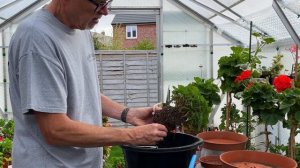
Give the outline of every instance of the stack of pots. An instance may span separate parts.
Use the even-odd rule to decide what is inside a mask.
[[[244,135],[232,132],[226,131],[210,131],[206,132],[198,133],[197,137],[203,139],[203,145],[201,150],[200,151],[200,156],[198,160],[199,163],[195,166],[198,168],[222,168],[222,163],[220,159],[220,155],[225,152],[230,151],[238,150],[242,150],[246,149],[246,144],[248,140],[248,138]]]
[[[272,167],[281,168],[297,168],[297,163],[293,159],[283,156],[276,154],[266,152],[254,151],[245,150],[248,139],[246,136],[236,133],[232,132],[220,131],[211,131],[207,132],[200,133],[196,136],[203,139],[203,147],[201,150],[200,158],[198,160],[201,164],[196,165],[196,168],[248,168],[252,167],[259,168],[274,168]]]

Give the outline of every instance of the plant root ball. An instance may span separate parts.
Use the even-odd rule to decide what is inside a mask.
[[[176,126],[180,126],[183,122],[185,120],[184,118],[178,109],[178,108],[173,107],[168,105],[169,106],[165,106],[160,110],[159,110],[155,113],[153,117],[153,121],[154,123],[158,123],[164,125],[165,125],[168,130],[168,131],[172,131],[176,129]]]

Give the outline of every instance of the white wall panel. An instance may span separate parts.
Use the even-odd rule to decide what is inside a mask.
[[[163,64],[163,71],[164,95],[163,99],[165,100],[168,88],[172,89],[173,86],[177,86],[179,84],[185,85],[193,80],[195,76],[206,78],[207,76],[207,70],[209,69],[208,58],[209,48],[207,39],[207,28],[201,23],[197,21],[190,16],[181,11],[176,7],[171,4],[167,1],[164,1],[163,22],[163,43],[164,47]],[[184,44],[193,45],[197,45],[194,47],[189,46],[187,47],[183,47]],[[166,45],[172,46],[171,48],[167,48]],[[201,65],[203,68],[198,67]]]

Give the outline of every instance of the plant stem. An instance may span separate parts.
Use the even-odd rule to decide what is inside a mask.
[[[288,148],[288,156],[292,158],[293,159],[295,159],[295,149],[296,151],[295,146],[295,138],[297,126],[298,125],[294,123],[296,122],[293,122],[290,130],[290,134]]]
[[[230,121],[230,114],[231,100],[231,92],[227,92],[227,96],[226,111],[226,126],[225,130],[228,131],[229,131]]]
[[[267,124],[263,124],[265,125],[265,131],[264,129],[265,135],[265,139],[266,137],[265,142],[265,149],[266,147],[265,151],[266,153],[269,149],[270,142],[269,139],[268,126]]]

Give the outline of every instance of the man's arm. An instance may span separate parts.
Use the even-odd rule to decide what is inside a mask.
[[[157,124],[150,124],[142,126],[131,128],[118,128],[102,127],[91,125],[76,121],[70,119],[67,115],[63,114],[53,114],[41,112],[35,112],[36,118],[40,129],[44,137],[46,142],[51,145],[67,146],[88,147],[92,147],[101,146],[122,144],[143,145],[149,145],[154,144],[158,141],[163,139],[166,135],[167,130],[163,125]]]
[[[127,114],[126,121],[131,124],[137,126],[139,125],[143,125],[152,123],[152,119],[153,117],[152,113],[153,111],[153,107],[142,107],[140,108],[130,108],[130,109]],[[101,95],[102,110],[103,114],[103,115],[120,120],[121,116],[121,113],[125,107],[125,106],[122,105],[110,99],[104,95]]]
[[[112,100],[106,96],[105,95],[101,95],[102,114],[106,116],[120,120],[121,118],[121,113],[125,107],[125,106]]]

